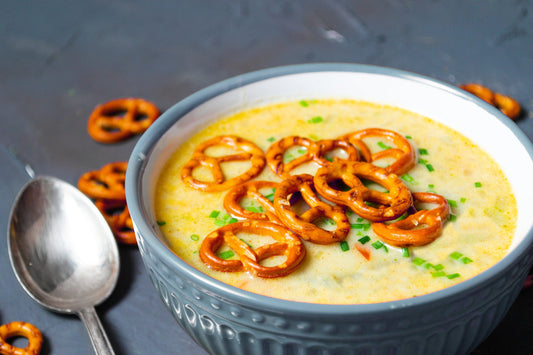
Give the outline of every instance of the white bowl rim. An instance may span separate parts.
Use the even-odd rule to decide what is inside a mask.
[[[194,268],[175,255],[159,238],[150,224],[146,219],[141,200],[142,192],[142,176],[151,152],[160,137],[181,117],[199,105],[221,94],[248,84],[276,77],[301,73],[322,72],[353,72],[384,75],[406,79],[451,93],[465,100],[470,101],[488,111],[510,129],[527,151],[529,156],[533,161],[533,144],[527,135],[512,121],[506,117],[497,109],[476,97],[450,84],[409,71],[374,65],[346,63],[315,63],[313,64],[298,64],[269,68],[242,74],[216,83],[194,93],[175,104],[163,113],[140,138],[131,154],[126,175],[126,193],[129,210],[137,232],[141,234],[164,260],[166,264],[182,270],[201,288],[213,295],[237,304],[257,309],[263,308],[278,313],[297,315],[347,316],[352,315],[369,315],[394,310],[407,311],[412,308],[444,301],[451,297],[463,296],[474,289],[485,287],[495,278],[503,277],[516,261],[523,257],[533,245],[533,227],[528,231],[519,245],[492,267],[478,275],[457,284],[435,292],[411,298],[379,303],[359,304],[317,304],[279,299],[248,292],[219,281]]]

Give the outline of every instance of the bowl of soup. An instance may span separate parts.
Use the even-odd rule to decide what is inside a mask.
[[[129,159],[125,191],[141,254],[154,288],[179,325],[209,353],[248,354],[337,353],[468,353],[481,343],[500,322],[519,293],[533,261],[533,190],[529,187],[533,172],[533,147],[527,136],[497,109],[457,87],[413,73],[389,68],[351,64],[305,64],[267,69],[234,77],[203,89],[169,108],[140,139]]]

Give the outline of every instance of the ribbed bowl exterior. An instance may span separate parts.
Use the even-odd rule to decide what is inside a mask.
[[[478,287],[434,303],[407,309],[392,309],[386,313],[361,315],[353,314],[323,316],[317,317],[310,303],[308,315],[286,313],[282,314],[267,308],[252,308],[221,297],[214,292],[192,282],[187,276],[175,272],[138,233],[139,248],[151,280],[161,299],[183,329],[201,346],[211,354],[340,354],[467,354],[483,341],[503,318],[520,291],[528,271],[528,267],[533,261],[533,251],[523,253],[519,261],[511,266],[499,277]]]

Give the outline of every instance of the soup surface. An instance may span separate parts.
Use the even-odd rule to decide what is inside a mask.
[[[356,101],[328,99],[286,102],[250,109],[219,120],[194,135],[175,152],[165,166],[157,182],[154,208],[159,227],[175,253],[189,264],[212,277],[239,288],[272,297],[305,302],[338,304],[373,303],[414,297],[444,288],[472,277],[493,265],[504,256],[512,241],[517,215],[515,199],[509,183],[497,164],[482,150],[459,133],[427,118],[398,108]],[[199,144],[219,135],[233,135],[249,140],[265,151],[275,142],[285,137],[296,135],[314,140],[333,139],[348,133],[372,127],[383,128],[397,132],[407,138],[417,153],[415,166],[400,177],[411,192],[433,192],[447,198],[450,208],[450,216],[444,224],[442,234],[434,241],[424,246],[397,247],[385,243],[374,233],[370,221],[348,212],[351,228],[345,242],[322,245],[304,241],[306,252],[305,259],[295,271],[286,276],[274,278],[261,278],[246,272],[227,272],[215,271],[204,264],[198,254],[204,237],[222,225],[237,221],[224,210],[223,202],[226,192],[201,192],[184,183],[180,176],[183,167]],[[229,163],[223,168],[226,176],[237,175],[248,168],[246,162]],[[254,180],[282,181],[267,165]],[[264,242],[257,236],[243,234],[242,238],[255,247]],[[374,151],[387,148],[378,138],[366,143]],[[294,173],[316,173],[317,165],[308,164]],[[225,155],[227,151],[214,147],[205,152],[214,155]],[[209,179],[209,172],[197,169],[196,178]],[[300,149],[296,147],[286,154],[298,155]],[[219,251],[223,252],[229,248],[223,245]]]

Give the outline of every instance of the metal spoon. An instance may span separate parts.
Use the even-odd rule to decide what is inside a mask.
[[[18,280],[29,295],[41,305],[54,311],[65,313],[75,313],[81,318],[87,329],[96,354],[114,354],[112,348],[94,307],[108,297],[114,288],[117,280],[119,268],[118,248],[108,224],[91,201],[77,189],[62,180],[50,177],[37,177],[24,186],[17,197],[10,216],[8,247],[11,263]]]

